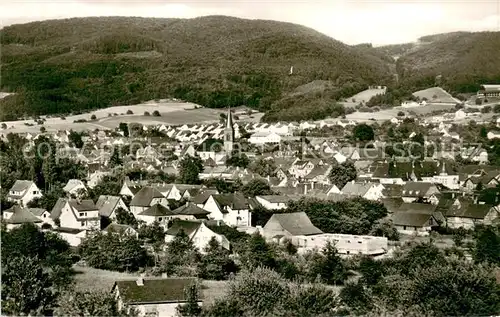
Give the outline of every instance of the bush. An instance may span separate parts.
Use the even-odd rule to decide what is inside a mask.
[[[147,111],[145,111],[144,114],[144,116],[150,116],[150,113]]]
[[[60,119],[62,120],[66,120],[66,117],[65,116],[61,116]]]
[[[405,113],[403,111],[399,111],[397,114],[397,116],[401,116],[399,117],[405,116]]]
[[[94,114],[89,118],[92,120],[96,120],[97,118],[95,114]]]
[[[129,115],[133,114],[133,111],[131,110],[127,110],[126,114]]]
[[[158,117],[162,116],[161,115],[158,110],[156,110],[153,112],[153,116]]]
[[[77,119],[79,120],[75,120],[72,122],[77,123],[84,123],[88,121],[85,119]]]

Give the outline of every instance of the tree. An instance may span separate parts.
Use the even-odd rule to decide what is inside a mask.
[[[245,196],[248,197],[253,197],[261,195],[268,195],[272,194],[272,191],[269,185],[266,180],[260,179],[252,179],[252,180],[242,187],[242,191]]]
[[[138,231],[139,235],[139,238],[144,240],[150,243],[155,243],[159,242],[163,243],[165,238],[165,233],[163,227],[156,221],[150,225],[144,225],[140,226]]]
[[[353,132],[353,136],[355,140],[364,141],[369,141],[374,140],[374,132],[372,127],[366,124],[359,124],[354,127]]]
[[[150,113],[147,111],[145,111],[144,114],[144,116],[150,116]]]
[[[121,207],[119,207],[116,211],[116,220],[118,224],[128,225],[134,227],[132,228],[137,228],[138,224],[136,219],[134,215],[129,211],[126,210]]]
[[[82,134],[74,131],[72,130],[70,130],[70,132],[68,136],[70,143],[71,144],[77,148],[82,148],[84,143],[83,142],[82,138]]]
[[[336,249],[334,245],[329,241],[328,241],[326,245],[322,251],[322,255],[314,265],[312,270],[315,274],[320,276],[323,281],[328,284],[342,284],[347,276],[347,271],[342,260],[338,254]]]
[[[52,288],[53,284],[48,273],[44,271],[42,264],[38,257],[18,256],[5,258],[3,253],[2,258],[4,264],[2,268],[2,291],[1,295],[2,301],[2,313],[10,315],[16,315],[37,314],[46,315],[53,304],[55,299],[55,295]]]
[[[123,161],[121,157],[120,152],[118,148],[114,147],[113,150],[112,154],[109,161],[110,167],[114,167],[121,166],[123,163]]]
[[[131,316],[132,314],[127,313],[124,311],[118,311],[117,302],[113,294],[108,292],[94,291],[70,291],[63,294],[58,301],[58,306],[55,311],[55,316]]]
[[[133,111],[129,109],[130,110],[127,110],[126,114],[128,115],[132,115],[133,113]]]
[[[374,236],[378,236],[387,237],[389,240],[398,241],[400,237],[398,232],[393,223],[390,219],[380,219],[374,224],[369,234]]]
[[[118,195],[121,189],[122,185],[120,181],[114,176],[110,175],[105,175],[102,179],[97,185],[92,188],[89,188],[87,192],[87,197],[95,201],[102,195],[110,195],[114,196]]]
[[[473,257],[476,262],[485,262],[495,264],[497,265],[500,264],[500,236],[499,232],[491,227],[479,227],[474,234],[475,246],[473,250]]]
[[[329,176],[330,181],[334,184],[340,189],[341,189],[349,182],[356,179],[357,175],[356,169],[353,163],[349,161],[345,161],[345,162],[341,164],[337,164],[333,165],[331,170]]]
[[[151,114],[156,117],[160,117],[161,115],[159,111],[157,110],[156,110]]]
[[[185,291],[186,303],[180,305],[176,307],[177,312],[177,316],[182,317],[196,317],[201,315],[202,310],[198,302],[199,300],[198,289],[197,285],[190,285]]]
[[[129,135],[129,131],[128,124],[123,122],[121,122],[118,127],[120,131],[122,131],[125,137],[128,137]]]
[[[43,193],[43,196],[39,198],[35,198],[26,205],[30,208],[42,208],[50,211],[55,205],[58,199],[65,196],[66,194],[63,190],[61,186],[55,185],[57,186],[52,186],[51,189]]]
[[[180,182],[186,184],[199,184],[199,175],[203,170],[203,163],[199,157],[193,157],[188,155],[180,161],[180,165],[179,178]]]
[[[205,255],[200,263],[199,268],[199,276],[204,279],[213,280],[224,280],[228,278],[231,273],[235,273],[237,271],[237,267],[233,260],[229,257],[230,253],[219,244],[215,237],[212,237],[205,249]]]
[[[249,164],[249,160],[247,156],[245,154],[241,153],[240,154],[238,150],[233,150],[233,151],[230,155],[226,160],[226,165],[229,166],[246,168]]]
[[[92,114],[90,119],[92,120],[96,120],[97,118],[95,114]]]
[[[275,257],[277,257],[275,253],[266,242],[264,238],[257,232],[252,235],[246,244],[244,248],[243,254],[241,256],[241,261],[244,267],[249,268],[255,268],[261,266],[270,268],[274,268],[276,265]]]
[[[276,165],[272,159],[265,159],[259,158],[259,159],[253,162],[249,165],[249,170],[253,172],[258,174],[263,177],[274,177],[277,169]]]
[[[170,242],[166,244],[167,249],[165,257],[162,260],[161,271],[167,273],[167,275],[188,276],[195,276],[200,260],[200,255],[187,235],[183,230],[180,230]]]
[[[404,115],[405,117],[405,113],[403,111],[399,111],[397,114],[397,116],[403,117]]]
[[[42,126],[41,128],[40,126],[40,131],[41,133],[45,133],[46,132],[46,128]]]
[[[1,129],[5,130],[6,128],[7,130],[7,124],[6,123],[2,123],[1,125]]]

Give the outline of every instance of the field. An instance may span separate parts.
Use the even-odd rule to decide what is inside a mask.
[[[351,120],[358,121],[369,121],[372,117],[376,121],[382,121],[389,120],[397,116],[397,113],[401,111],[407,114],[410,113],[414,113],[417,115],[421,115],[426,117],[431,116],[432,112],[437,111],[452,111],[456,106],[449,104],[431,104],[429,105],[411,108],[394,107],[394,108],[380,110],[379,112],[356,112],[346,115],[346,118]]]
[[[346,107],[350,107],[352,108],[359,104],[359,103],[364,102],[366,103],[369,100],[374,96],[385,93],[385,89],[367,89],[346,99],[345,98],[346,102],[342,102],[340,103]],[[355,100],[354,102],[352,101]]]
[[[219,122],[220,114],[226,112],[226,109],[221,109],[203,108],[191,103],[184,103],[176,101],[166,100],[161,100],[157,102],[152,101],[141,104],[128,106],[119,106],[102,109],[83,114],[66,117],[64,120],[58,117],[45,117],[46,121],[43,125],[47,131],[67,130],[72,129],[76,131],[92,130],[96,129],[111,129],[117,127],[120,122],[137,122],[146,125],[154,125],[161,124],[174,125],[198,123],[206,123]],[[39,133],[41,125],[37,125],[33,120],[6,121],[8,129],[1,132],[7,133],[9,132],[20,133]],[[261,113],[254,113],[251,117],[245,116],[240,116],[240,120],[247,121],[258,122],[263,114]],[[161,117],[147,116],[143,116],[146,111],[151,114],[155,111],[160,112]],[[74,120],[87,120],[87,122],[75,123]],[[89,121],[92,115],[96,115],[96,120]],[[24,123],[35,123],[33,126],[28,126]],[[132,114],[127,115],[127,111],[132,111]]]
[[[115,281],[120,280],[135,279],[139,277],[139,274],[125,273],[116,272],[97,269],[86,267],[75,266],[76,275],[75,276],[75,289],[79,291],[86,291],[90,290],[99,291],[110,291]],[[204,304],[212,303],[217,298],[224,296],[226,289],[227,282],[223,281],[217,281],[203,280],[202,285],[202,291],[204,300]]]
[[[430,88],[423,90],[418,91],[413,93],[414,96],[422,99],[425,98],[430,102],[441,103],[460,103],[460,100],[457,99],[453,97],[447,92],[441,88],[439,87],[432,87],[434,88]]]

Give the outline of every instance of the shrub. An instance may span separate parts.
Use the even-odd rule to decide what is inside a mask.
[[[156,110],[153,112],[153,116],[158,117],[162,116],[161,115],[158,110]]]
[[[94,114],[92,115],[91,115],[90,119],[92,120],[96,120],[97,118],[95,114]]]
[[[147,111],[145,111],[144,114],[144,116],[150,116],[150,113]]]
[[[405,113],[403,111],[399,111],[397,114],[397,116],[405,116]]]
[[[131,110],[127,110],[126,114],[129,115],[133,114],[133,111]]]

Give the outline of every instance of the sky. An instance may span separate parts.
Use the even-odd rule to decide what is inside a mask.
[[[226,15],[254,19],[266,19],[296,23],[310,27],[347,44],[371,43],[375,45],[381,45],[411,42],[424,35],[457,31],[500,31],[500,0],[422,0],[418,1],[406,0],[313,0],[309,1],[303,0],[218,0],[213,1],[203,0],[146,0],[142,1],[132,0],[127,1],[99,0],[55,0],[49,1],[27,0],[0,0],[0,26],[50,19],[92,16],[125,16],[190,18],[208,15]]]

